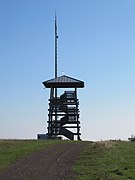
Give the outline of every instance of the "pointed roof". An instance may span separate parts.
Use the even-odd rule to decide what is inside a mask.
[[[48,88],[76,88],[74,87],[79,88],[83,88],[84,86],[84,82],[68,76],[62,75],[64,76],[62,76],[52,79],[42,82],[45,87]]]

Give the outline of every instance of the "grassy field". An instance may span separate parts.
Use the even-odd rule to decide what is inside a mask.
[[[53,140],[42,141],[32,140],[0,140],[0,170],[1,170],[5,168],[9,165],[14,162],[18,159],[26,155],[38,150],[49,147],[49,146],[60,142],[61,141]]]
[[[111,141],[107,141],[103,142],[89,143],[81,155],[81,159],[79,160],[74,168],[75,171],[79,174],[77,179],[80,180],[131,180],[131,179],[135,180],[135,142],[112,141]]]
[[[86,146],[82,153],[80,158],[74,167],[74,169],[78,174],[77,180],[131,180],[131,179],[135,180],[135,142],[112,141],[102,141],[100,142],[93,142],[95,143],[89,142],[81,142],[86,144]],[[67,143],[67,141],[62,141],[50,140],[45,141],[29,140],[0,140],[0,170],[4,169],[5,168],[18,159],[22,157],[35,151],[37,151],[41,149],[44,149],[54,144],[59,143]]]

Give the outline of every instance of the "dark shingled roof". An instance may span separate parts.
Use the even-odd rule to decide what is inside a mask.
[[[45,87],[48,88],[75,88],[73,87],[79,88],[83,88],[84,86],[84,82],[73,78],[68,76],[63,75],[63,76],[58,77],[53,79],[42,82]]]

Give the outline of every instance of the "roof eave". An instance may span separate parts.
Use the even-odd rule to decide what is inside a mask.
[[[48,88],[83,88],[84,86],[84,82],[76,83],[68,83],[70,82],[66,83],[49,83],[45,81],[46,82],[42,82],[45,87]]]

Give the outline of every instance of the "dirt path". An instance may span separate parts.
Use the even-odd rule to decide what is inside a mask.
[[[44,151],[36,152],[20,160],[5,170],[1,172],[0,173],[0,180],[64,180],[75,179],[75,175],[73,171],[72,170],[72,166],[73,166],[75,162],[79,157],[80,152],[84,146],[84,143],[66,143],[68,144],[62,143],[64,144],[59,144],[52,146],[45,150]]]

